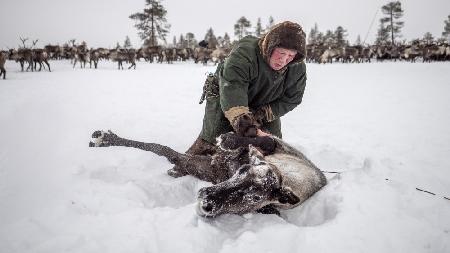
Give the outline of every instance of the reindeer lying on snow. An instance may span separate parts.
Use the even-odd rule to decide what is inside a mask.
[[[95,131],[92,136],[93,140],[89,145],[93,147],[123,146],[136,148],[152,152],[160,156],[164,156],[172,163],[184,169],[187,173],[200,179],[211,182],[216,185],[199,189],[197,212],[202,217],[214,217],[225,213],[242,214],[253,212],[280,214],[278,209],[289,209],[298,206],[320,189],[326,184],[326,178],[316,166],[299,151],[275,137],[240,137],[233,133],[222,134],[218,140],[218,152],[212,156],[205,156],[181,154],[166,146],[154,143],[145,143],[122,138],[111,132]]]

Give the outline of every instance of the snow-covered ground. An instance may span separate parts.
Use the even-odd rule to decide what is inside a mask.
[[[175,179],[165,173],[171,166],[166,160],[148,152],[120,147],[108,148],[88,148],[92,131],[110,129],[124,137],[142,141],[166,144],[180,151],[186,150],[200,131],[204,105],[198,104],[206,72],[215,70],[213,66],[202,66],[191,63],[159,64],[139,63],[136,70],[117,70],[114,63],[101,62],[98,69],[72,69],[70,63],[52,61],[53,72],[20,72],[18,64],[7,61],[7,80],[0,81],[0,252],[96,252],[350,252],[450,252],[450,201],[441,196],[450,196],[450,63],[392,63],[308,65],[307,89],[302,104],[283,118],[284,139],[301,150],[323,170],[344,172],[340,175],[328,174],[329,184],[298,208],[282,212],[282,216],[255,214],[242,216],[228,215],[206,220],[198,217],[194,209],[197,191],[208,184],[189,176]],[[435,196],[417,191],[415,187],[434,192]]]

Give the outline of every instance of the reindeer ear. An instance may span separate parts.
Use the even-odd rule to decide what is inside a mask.
[[[259,164],[264,160],[264,156],[257,148],[252,145],[249,145],[249,158],[250,164],[254,165],[258,165]]]
[[[278,200],[281,204],[289,204],[294,205],[300,202],[300,198],[295,195],[289,187],[282,187],[277,194]]]

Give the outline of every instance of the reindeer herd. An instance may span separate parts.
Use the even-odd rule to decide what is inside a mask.
[[[334,62],[351,63],[357,63],[370,62],[373,60],[381,61],[390,60],[395,61],[400,60],[404,61],[415,62],[420,59],[422,62],[443,61],[450,61],[450,46],[447,44],[427,44],[415,43],[410,45],[397,45],[399,46],[383,45],[355,46],[335,47],[329,47],[321,45],[307,45],[307,54],[306,61],[313,63],[330,63]]]
[[[110,61],[117,62],[118,69],[123,69],[123,63],[129,64],[128,69],[136,68],[136,61],[164,63],[170,64],[176,61],[183,61],[192,60],[196,63],[206,64],[211,62],[215,64],[224,60],[232,48],[210,48],[202,46],[191,48],[179,48],[156,46],[144,46],[138,49],[128,48],[117,48],[113,49],[101,48],[88,48],[86,42],[76,45],[73,40],[70,46],[68,42],[62,46],[56,45],[47,45],[43,48],[34,48],[38,40],[32,41],[32,47],[27,47],[25,43],[27,39],[20,38],[23,45],[17,49],[10,49],[6,51],[0,51],[0,77],[6,78],[5,61],[10,60],[20,63],[21,71],[40,71],[44,68],[51,72],[49,60],[70,60],[74,68],[79,64],[80,68],[85,68],[88,62],[90,68],[97,68],[100,61]],[[339,47],[333,47],[311,44],[307,45],[307,52],[306,61],[310,63],[331,63],[335,62],[350,63],[358,63],[389,60],[395,61],[400,60],[412,62],[419,60],[425,62],[450,60],[450,46],[446,44],[434,44],[414,43],[410,45],[391,46],[387,45],[351,46]]]

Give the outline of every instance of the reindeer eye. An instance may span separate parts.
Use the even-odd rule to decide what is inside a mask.
[[[249,170],[251,166],[247,165],[242,167],[241,167],[238,172],[239,174],[243,174],[249,171]]]
[[[256,202],[261,200],[261,196],[257,195],[254,195],[253,197],[253,201],[255,201]]]

